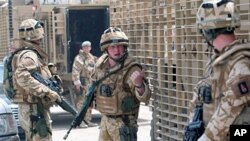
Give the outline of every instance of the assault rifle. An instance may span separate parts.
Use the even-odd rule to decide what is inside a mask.
[[[197,141],[199,137],[203,134],[204,130],[205,130],[203,120],[203,109],[202,104],[200,105],[196,105],[195,110],[194,116],[192,122],[188,124],[188,126],[186,128],[184,135],[183,141]]]
[[[46,86],[60,95],[61,91],[61,87],[60,87],[59,83],[51,78],[49,79],[44,79],[43,76],[39,73],[35,71],[33,71],[32,73],[31,71],[31,76],[41,83],[45,85]],[[61,101],[56,101],[56,105],[57,103],[61,108],[70,113],[74,116],[76,116],[78,112],[77,111],[77,110],[68,103],[65,98],[61,96]]]
[[[84,102],[80,110],[72,122],[70,127],[68,131],[67,130],[67,134],[62,138],[65,140],[66,140],[69,134],[73,127],[74,128],[75,128],[80,125],[85,116],[88,109],[94,99],[95,86],[96,87],[98,85],[99,81],[95,81],[90,84],[87,90],[87,91]]]

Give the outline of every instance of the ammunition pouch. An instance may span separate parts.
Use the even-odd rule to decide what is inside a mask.
[[[212,100],[211,90],[211,86],[202,86],[200,87],[199,87],[198,91],[198,95],[201,97],[203,102],[207,104],[210,104]]]
[[[121,125],[123,126],[119,129],[120,137],[120,141],[137,141],[137,133],[138,129],[136,127],[132,127],[125,125]]]
[[[121,108],[124,113],[130,112],[134,110],[134,109],[138,107],[137,106],[138,104],[136,102],[134,97],[132,96],[127,96],[122,99]]]
[[[48,134],[49,132],[51,135],[51,132],[47,126],[46,121],[44,118],[41,118],[41,120],[40,118],[36,124],[36,128],[35,129],[41,138],[42,137],[46,137]]]
[[[34,123],[35,127],[36,128],[32,129],[32,135],[38,133],[39,136],[43,138],[47,136],[48,134],[52,134],[50,130],[47,125],[45,118],[42,116],[37,116],[31,115],[30,118],[32,122],[32,126]]]
[[[50,129],[47,124],[46,120],[44,116],[44,107],[41,100],[39,99],[38,98],[38,103],[36,104],[36,108],[37,114],[35,115],[30,115],[31,124],[32,124],[31,130],[32,132],[32,137],[35,134],[37,134],[42,138],[46,137],[49,133],[52,134]],[[31,112],[32,114],[33,109],[33,105],[30,105]]]

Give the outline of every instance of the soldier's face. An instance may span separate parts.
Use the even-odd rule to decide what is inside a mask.
[[[82,47],[82,50],[87,53],[89,53],[91,50],[91,46],[85,46],[87,47]]]
[[[108,53],[111,58],[118,59],[121,57],[123,56],[121,55],[123,55],[125,50],[123,45],[112,45],[108,47],[107,50]]]

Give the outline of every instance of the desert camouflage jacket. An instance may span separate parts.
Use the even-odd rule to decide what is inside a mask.
[[[37,50],[35,51],[29,50],[25,50],[21,51],[15,55],[12,61],[12,68],[14,68],[13,84],[15,89],[17,93],[14,100],[16,102],[20,102],[36,103],[37,101],[36,97],[42,98],[46,95],[48,95],[53,91],[48,88],[39,82],[31,76],[31,71],[37,71],[46,79],[50,78],[51,74],[46,63],[47,57],[46,53],[38,46],[37,45],[30,42],[25,41],[21,40],[20,43],[21,47],[26,47],[31,48]]]
[[[89,84],[90,80],[90,76],[93,71],[95,63],[97,59],[98,58],[94,56],[90,53],[86,53],[81,50],[80,50],[78,55],[75,57],[72,69],[72,78],[74,85],[76,85],[81,84],[80,77],[84,77],[83,78],[85,82],[85,85]]]
[[[243,109],[249,105],[250,99],[250,49],[250,44],[241,44],[240,41],[235,41],[230,45],[225,48],[220,54],[217,54],[212,57],[212,61],[210,65],[210,73],[208,78],[200,81],[194,90],[193,98],[190,103],[190,119],[192,119],[194,113],[192,112],[196,104],[202,102],[200,98],[197,93],[199,88],[203,85],[210,85],[212,90],[211,91],[212,99],[210,104],[203,103],[203,120],[205,124],[205,132],[201,138],[208,141],[228,141],[229,126],[234,123],[235,123],[236,119],[244,115]],[[207,136],[204,138],[202,137]]]

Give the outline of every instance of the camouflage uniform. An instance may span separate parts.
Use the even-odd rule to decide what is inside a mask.
[[[110,27],[105,30],[101,37],[100,43],[101,51],[105,53],[99,58],[95,66],[94,74],[93,72],[92,77],[93,81],[98,81],[99,83],[95,89],[96,91],[96,102],[97,108],[102,115],[100,130],[99,141],[137,141],[137,136],[138,126],[137,122],[140,104],[142,102],[148,103],[151,95],[150,89],[143,72],[141,65],[136,62],[132,57],[128,55],[128,50],[129,42],[128,38],[124,32],[120,28],[114,27]]]
[[[248,49],[250,45],[248,44],[240,44],[240,41],[236,41],[228,46],[219,56],[215,56],[212,62],[212,66],[213,72],[207,80],[202,80],[195,89],[195,95],[191,102],[191,112],[195,105],[195,104],[199,103],[197,92],[199,87],[203,85],[211,85],[212,91],[212,102],[208,104],[203,103],[203,109],[204,111],[203,116],[203,120],[206,126],[205,133],[208,138],[212,141],[228,141],[229,130],[229,126],[233,124],[250,124],[250,119],[247,117],[250,113],[250,109],[248,105],[250,101],[250,91],[249,93],[250,85],[250,61],[248,57],[250,57],[250,53]]]
[[[149,103],[148,102],[151,95],[150,90],[148,84],[144,83],[145,87],[145,91],[141,96],[137,91],[135,87],[129,78],[133,72],[137,70],[142,70],[137,64],[134,59],[128,57],[125,61],[122,69],[107,78],[99,84],[96,90],[96,100],[97,108],[102,115],[99,139],[99,141],[120,141],[121,134],[124,134],[122,128],[123,129],[126,118],[129,121],[125,123],[127,123],[134,135],[134,141],[138,140],[137,139],[137,133],[138,127],[137,122],[140,103],[141,102]],[[107,54],[105,54],[99,58],[97,62],[95,72],[92,78],[96,80],[101,78],[109,72],[116,69],[120,67],[121,64],[113,68],[109,68],[107,63],[108,58]],[[132,103],[128,103],[132,105],[123,110],[123,108],[129,105],[124,106],[128,99],[130,99]]]
[[[250,124],[249,116],[250,112],[249,104],[250,100],[250,61],[249,59],[250,55],[249,48],[250,44],[243,44],[235,38],[234,30],[240,26],[240,20],[238,11],[233,1],[225,1],[209,0],[202,3],[197,13],[197,20],[198,26],[209,45],[215,49],[215,53],[212,58],[208,66],[208,78],[200,81],[194,90],[194,95],[191,101],[190,106],[192,112],[196,104],[203,103],[203,121],[205,125],[205,131],[198,141],[229,141],[229,129],[230,125],[236,124],[240,125],[245,124]],[[206,100],[207,97],[198,94],[198,92],[202,86],[211,86],[211,100]],[[193,119],[194,113],[190,113],[190,119]]]
[[[72,70],[72,78],[74,85],[80,84],[84,86],[82,93],[77,95],[76,100],[76,105],[78,112],[81,108],[82,107],[86,92],[86,89],[85,89],[90,82],[90,76],[93,71],[95,62],[97,58],[90,53],[86,53],[82,51],[84,50],[80,50],[78,55],[75,57]],[[92,107],[89,107],[85,117],[86,122],[87,121],[91,121],[91,115]],[[84,80],[84,84],[81,83],[80,78]]]
[[[19,30],[20,42],[20,48],[29,48],[29,50],[23,50],[14,55],[12,62],[13,76],[13,84],[16,94],[12,101],[19,105],[19,117],[20,123],[26,134],[26,141],[51,141],[52,139],[51,134],[52,130],[51,125],[50,111],[49,109],[56,100],[60,100],[59,95],[42,84],[32,77],[31,74],[32,71],[36,71],[41,74],[43,78],[47,79],[51,77],[51,73],[46,63],[45,62],[48,58],[45,52],[40,48],[38,44],[39,40],[43,38],[43,29],[39,22],[33,19],[27,19],[22,22]],[[38,134],[41,133],[37,128],[46,127],[43,132],[48,130],[47,134]],[[44,124],[40,124],[38,119],[45,119]],[[33,117],[31,120],[31,116]]]
[[[46,120],[47,126],[51,132],[52,131],[51,124],[50,113],[49,109],[53,102],[56,98],[54,97],[55,93],[36,80],[30,75],[30,71],[34,70],[40,72],[44,78],[50,78],[51,74],[43,59],[45,59],[44,53],[40,49],[38,52],[42,58],[38,57],[37,53],[33,51],[29,50],[24,50],[14,56],[13,62],[15,60],[17,61],[12,63],[15,72],[13,77],[14,87],[16,90],[17,95],[15,96],[14,101],[19,104],[19,117],[21,126],[25,130],[26,134],[27,141],[39,140],[40,141],[48,141],[52,140],[51,134],[49,134],[45,137],[41,137],[36,133],[33,132],[33,136],[32,133],[31,128],[35,129],[36,127],[35,122],[31,122],[30,115],[37,115],[37,103],[39,99],[41,99],[44,107],[44,111],[43,115]],[[23,40],[22,46],[37,49],[40,47],[35,47],[35,44],[30,43]],[[48,101],[44,99],[45,96],[49,97],[52,101]]]

